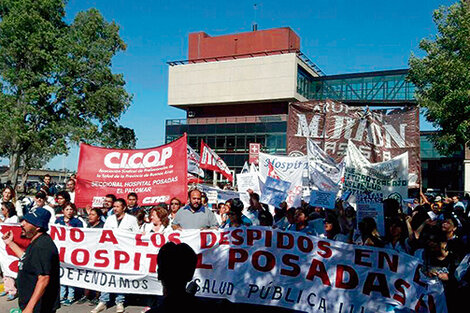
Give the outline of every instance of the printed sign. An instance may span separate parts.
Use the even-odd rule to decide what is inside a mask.
[[[351,106],[332,100],[313,101],[293,103],[289,105],[289,114],[287,136],[287,150],[290,155],[307,154],[306,138],[310,138],[317,143],[320,148],[338,162],[345,156],[349,139],[357,145],[368,161],[373,163],[382,162],[407,152],[409,156],[410,180],[419,185],[420,169],[420,147],[419,110],[418,106],[410,106],[401,108],[368,110],[363,107]]]
[[[337,192],[325,191],[316,190],[312,190],[310,195],[310,199],[309,204],[312,206],[317,207],[321,207],[329,209],[334,209],[335,207],[336,198]]]
[[[168,144],[154,148],[130,150],[102,148],[85,144],[80,144],[80,150],[77,179],[75,204],[79,207],[85,207],[92,204],[98,207],[106,194],[114,194],[118,198],[126,198],[129,193],[134,192],[138,194],[139,205],[153,205],[163,202],[169,203],[171,197],[176,197],[185,202],[187,198],[187,146],[186,135]]]
[[[261,149],[261,145],[258,143],[249,143],[249,163],[252,164],[258,164],[259,162],[259,154]]]

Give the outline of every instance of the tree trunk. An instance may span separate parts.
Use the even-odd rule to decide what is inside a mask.
[[[8,179],[11,183],[12,188],[16,188],[18,177],[19,168],[20,162],[20,153],[17,151],[15,151],[10,154],[10,159],[9,157],[10,162],[9,167],[9,172]]]

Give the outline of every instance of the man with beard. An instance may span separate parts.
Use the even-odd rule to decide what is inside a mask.
[[[178,210],[172,223],[172,227],[174,230],[179,229],[195,229],[218,228],[218,223],[216,217],[211,209],[202,205],[201,198],[201,193],[198,189],[194,189],[189,192],[190,203],[184,207]]]
[[[9,246],[20,259],[17,281],[19,305],[23,313],[54,313],[60,306],[59,301],[60,279],[60,264],[58,250],[51,238],[47,233],[48,229],[48,223],[51,217],[51,213],[43,208],[37,208],[32,210],[24,216],[21,226],[22,231],[21,236],[30,239],[31,242],[25,251],[16,244],[13,240],[13,232],[9,231],[3,237],[4,243]]]

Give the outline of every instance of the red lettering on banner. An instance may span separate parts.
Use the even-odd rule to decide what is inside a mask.
[[[207,269],[211,269],[214,267],[210,264],[204,264],[203,261],[203,255],[204,254],[200,253],[197,256],[197,263],[196,268]]]
[[[179,238],[181,234],[178,232],[173,232],[175,233],[171,233],[168,237],[168,239],[171,243],[172,242],[176,244],[180,244],[181,242],[181,240]]]
[[[368,267],[372,267],[372,263],[363,261],[363,258],[370,258],[370,256],[373,251],[371,250],[355,249],[355,257],[354,262],[355,264]]]
[[[255,240],[260,240],[262,237],[262,233],[260,230],[254,229],[247,229],[247,245],[252,246],[253,246]]]
[[[347,265],[337,265],[336,274],[335,286],[336,288],[347,289],[353,289],[357,287],[359,282],[358,274],[356,272],[353,268]],[[345,277],[344,273],[348,273],[348,277],[349,276],[347,281],[345,281]]]
[[[119,270],[122,263],[123,264],[127,263],[130,261],[130,257],[128,253],[123,251],[114,251],[114,263],[115,261],[114,268],[115,270]]]
[[[265,232],[265,246],[267,247],[271,247],[272,245],[272,231],[268,230],[266,231]]]
[[[406,293],[403,287],[407,288],[407,290],[410,286],[410,284],[404,280],[403,279],[399,279],[397,280],[396,280],[394,285],[396,289],[400,294],[395,294],[393,297],[393,299],[397,300],[399,302],[403,305],[405,305],[406,301]]]
[[[220,236],[219,245],[229,245],[230,243],[229,241],[228,234],[231,232],[225,231],[221,232],[220,231]]]
[[[255,251],[257,252],[253,253],[252,260],[252,264],[255,269],[262,272],[267,272],[271,271],[274,267],[276,263],[275,260],[275,256],[271,253],[267,251]],[[262,257],[266,258],[265,265],[261,265],[260,258]]]
[[[379,250],[378,255],[378,267],[381,269],[385,268],[384,267],[384,261],[386,261],[390,270],[396,273],[398,269],[399,261],[399,257],[397,254],[393,254],[391,258],[390,255],[385,252]]]
[[[420,280],[420,275],[422,266],[423,265],[419,264],[416,269],[414,275],[413,282],[421,286],[422,287],[426,287],[427,284],[424,282]]]
[[[317,252],[318,255],[324,258],[330,258],[332,255],[332,251],[330,248],[330,243],[325,241],[320,240],[318,243],[318,248],[323,252]]]
[[[138,271],[140,268],[141,253],[136,253],[134,257],[134,265],[133,269],[136,271]]]
[[[248,258],[248,253],[246,250],[240,249],[232,249],[232,247],[229,251],[228,269],[234,270],[235,263],[241,263],[245,262]]]
[[[300,251],[305,253],[309,253],[314,249],[314,245],[311,239],[305,236],[299,236],[297,240],[297,244]]]
[[[294,237],[292,234],[288,233],[278,232],[277,235],[277,248],[280,249],[292,249],[294,245]],[[284,243],[284,239],[287,238],[287,243]]]
[[[75,265],[76,266],[84,266],[87,264],[88,264],[90,257],[89,251],[84,249],[74,249],[71,254],[71,263]],[[83,258],[82,262],[78,260],[78,254],[81,253]]]
[[[312,282],[315,277],[319,277],[324,285],[327,286],[331,286],[331,284],[325,267],[324,263],[318,260],[314,259],[313,259],[308,273],[305,279],[312,280]]]
[[[64,247],[60,247],[59,252],[59,260],[60,262],[64,262],[65,258],[65,254],[66,248]]]
[[[52,240],[65,241],[66,239],[66,229],[62,227],[58,227],[50,225],[50,236]]]
[[[363,293],[369,296],[371,292],[378,292],[384,297],[390,298],[390,292],[388,287],[386,275],[382,273],[378,273],[370,272],[367,276],[364,285],[363,289]],[[376,280],[378,284],[374,284]]]
[[[77,228],[71,228],[70,231],[70,239],[74,242],[81,242],[83,241],[85,237],[84,233],[81,229]]]
[[[143,247],[149,246],[149,243],[147,242],[142,241],[142,238],[143,234],[136,234],[135,241],[136,239],[136,246],[145,246]]]
[[[239,245],[243,244],[244,240],[244,236],[243,238],[240,233],[243,233],[243,230],[241,229],[237,229],[233,231],[232,234],[231,233],[233,239],[235,239],[235,241],[232,241],[232,244],[235,245]]]
[[[156,273],[157,269],[157,254],[146,254],[146,257],[150,260],[149,271],[151,273]]]
[[[151,235],[150,239],[152,243],[155,247],[160,248],[166,243],[166,240],[163,234],[157,233],[155,233]],[[157,241],[157,236],[160,239],[158,240]]]
[[[95,257],[98,261],[99,260],[103,262],[95,262],[94,265],[96,267],[100,267],[104,268],[108,266],[110,263],[108,257],[102,255],[104,254],[108,254],[109,253],[105,250],[97,250],[95,253]]]
[[[116,245],[119,243],[114,235],[112,230],[103,230],[100,238],[99,243],[101,243],[110,242]]]
[[[200,232],[200,243],[201,249],[205,249],[213,247],[217,241],[217,237],[215,233],[211,232]]]
[[[283,275],[294,277],[298,276],[300,273],[300,267],[297,263],[291,262],[292,260],[299,261],[299,256],[291,254],[284,254],[282,258],[282,263],[286,265],[291,267],[291,269],[281,268],[280,274]]]

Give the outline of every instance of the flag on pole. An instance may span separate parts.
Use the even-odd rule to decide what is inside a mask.
[[[201,168],[199,162],[200,164],[200,157],[188,143],[187,147],[188,167],[188,172],[192,174],[197,175],[201,177],[204,177],[204,172]]]
[[[233,181],[233,176],[225,162],[206,144],[201,140],[201,148],[200,167],[203,169],[212,170],[220,173],[230,181]]]

